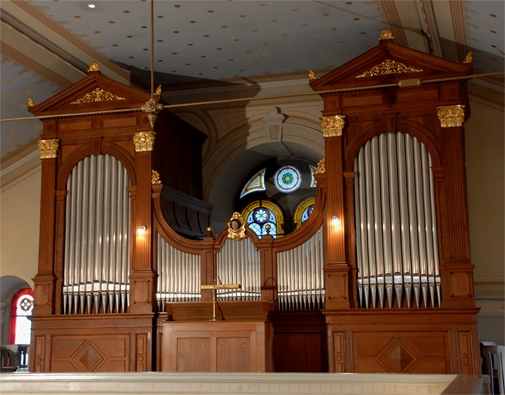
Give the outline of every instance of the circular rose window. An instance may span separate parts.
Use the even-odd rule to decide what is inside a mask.
[[[276,187],[279,191],[287,193],[295,191],[300,186],[301,180],[301,174],[298,169],[292,166],[284,166],[277,171],[274,176],[274,182]]]

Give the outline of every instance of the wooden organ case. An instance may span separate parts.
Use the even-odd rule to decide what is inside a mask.
[[[172,358],[174,343],[162,338],[170,317],[165,308],[169,304],[212,301],[212,293],[200,286],[212,284],[217,274],[224,283],[241,283],[241,290],[219,290],[219,301],[262,301],[270,310],[265,318],[273,325],[273,371],[302,371],[422,373],[480,373],[472,269],[469,250],[462,122],[469,114],[465,85],[458,77],[471,74],[472,65],[454,63],[396,45],[390,37],[383,36],[378,46],[319,79],[311,78],[310,85],[324,100],[322,127],[325,138],[326,157],[317,176],[317,197],[313,212],[302,228],[278,240],[268,235],[259,239],[251,230],[240,240],[229,239],[227,228],[215,237],[210,230],[203,240],[190,240],[179,233],[204,234],[211,208],[201,201],[201,133],[164,111],[157,116],[155,142],[146,115],[137,108],[149,99],[147,95],[109,80],[94,71],[77,84],[31,110],[37,115],[55,115],[45,120],[41,144],[42,166],[42,202],[39,270],[35,278],[35,295],[30,362],[30,371],[161,371],[163,362]],[[98,109],[109,113],[90,116],[64,116]],[[114,97],[110,100],[82,99],[96,94]],[[115,114],[113,110],[130,106],[132,112]],[[157,169],[165,186],[152,174]],[[93,206],[89,218],[81,214]],[[89,206],[93,196],[101,203]]]

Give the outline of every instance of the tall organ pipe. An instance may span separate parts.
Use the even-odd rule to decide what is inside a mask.
[[[320,309],[324,308],[324,276],[323,269],[324,265],[323,260],[323,233],[321,227],[313,236],[302,244],[292,249],[277,253],[277,263],[278,273],[277,277],[278,285],[278,301],[280,310],[305,310]]]
[[[405,300],[407,307],[431,307],[440,306],[440,284],[435,217],[434,188],[430,156],[423,144],[414,137],[399,132],[395,134],[383,134],[375,137],[364,145],[356,157],[354,167],[356,172],[355,193],[356,253],[357,258],[359,303],[362,308],[372,308],[385,307],[393,307],[395,299],[400,308]]]
[[[109,155],[95,155],[85,158],[77,164],[70,174],[67,185],[68,193],[66,205],[66,217],[63,292],[63,314],[117,313],[126,312],[129,268],[129,197],[127,189],[129,178],[126,170],[118,160]]]

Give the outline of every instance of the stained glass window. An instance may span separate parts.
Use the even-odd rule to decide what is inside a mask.
[[[247,182],[242,191],[240,197],[241,198],[246,195],[253,192],[264,191],[266,190],[264,179],[266,169],[267,168],[263,169],[257,173]]]
[[[31,289],[27,288],[18,291],[14,296],[11,303],[10,331],[9,336],[9,344],[30,344],[31,326],[31,322],[27,317],[32,314],[34,301],[33,291]]]
[[[282,192],[287,193],[293,192],[300,186],[302,178],[300,171],[293,166],[284,166],[277,171],[274,176],[274,183],[277,189]]]
[[[296,225],[296,230],[308,219],[312,212],[315,204],[315,197],[309,197],[309,198],[302,200],[298,205],[295,211],[294,217],[294,221]]]
[[[259,200],[248,205],[242,212],[242,216],[248,224],[249,228],[255,232],[258,236],[260,238],[268,233],[275,238],[283,235],[282,225],[283,223],[283,216],[281,211],[278,206],[269,201]],[[267,224],[270,228],[267,233]]]

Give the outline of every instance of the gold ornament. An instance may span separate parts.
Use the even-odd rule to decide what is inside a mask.
[[[99,66],[97,62],[92,62],[89,67],[88,72],[88,73],[92,71],[100,71],[100,70]]]
[[[161,184],[161,182],[160,177],[158,172],[154,170],[152,170],[152,175],[151,184],[153,185],[157,185]]]
[[[227,238],[232,239],[238,241],[247,237],[245,233],[246,231],[245,227],[246,223],[243,219],[240,213],[235,212],[229,222],[227,222],[228,232]]]
[[[138,132],[134,134],[133,143],[134,141],[135,147],[135,151],[138,152],[143,152],[152,151],[153,149],[155,137],[156,133],[153,131],[149,131],[151,132]]]
[[[442,128],[455,127],[459,127],[463,124],[465,116],[464,110],[465,106],[463,105],[455,105],[453,106],[443,106],[437,107],[437,115],[440,121]]]
[[[34,101],[30,96],[28,99],[28,106],[30,107],[34,107],[35,105]]]
[[[380,36],[379,41],[384,40],[394,39],[395,38],[392,33],[389,29],[385,28],[382,32]]]
[[[319,78],[315,75],[315,74],[310,68],[309,71],[309,80],[315,80]]]
[[[463,63],[473,63],[473,59],[472,52],[469,52],[466,57]]]
[[[161,95],[161,91],[162,87],[163,86],[159,85],[156,90],[155,93],[155,95]]]
[[[345,119],[344,121],[345,115],[336,115],[331,117],[323,117],[321,123],[321,129],[322,127],[324,138],[329,137],[342,136]]]
[[[57,158],[57,153],[59,146],[59,139],[51,139],[47,140],[39,140],[38,148],[40,152],[40,158],[43,159]]]
[[[380,75],[387,75],[404,73],[417,72],[422,72],[422,69],[417,69],[413,67],[407,66],[404,64],[395,62],[394,60],[388,59],[383,62],[375,66],[370,70],[360,75],[356,76],[356,78],[377,76]]]
[[[318,162],[318,167],[317,174],[324,174],[326,173],[325,162],[325,157]]]
[[[120,100],[126,100],[125,98],[117,95],[112,94],[112,93],[99,88],[97,88],[93,91],[88,93],[81,98],[71,103],[72,104],[79,104],[95,102],[109,101]]]

